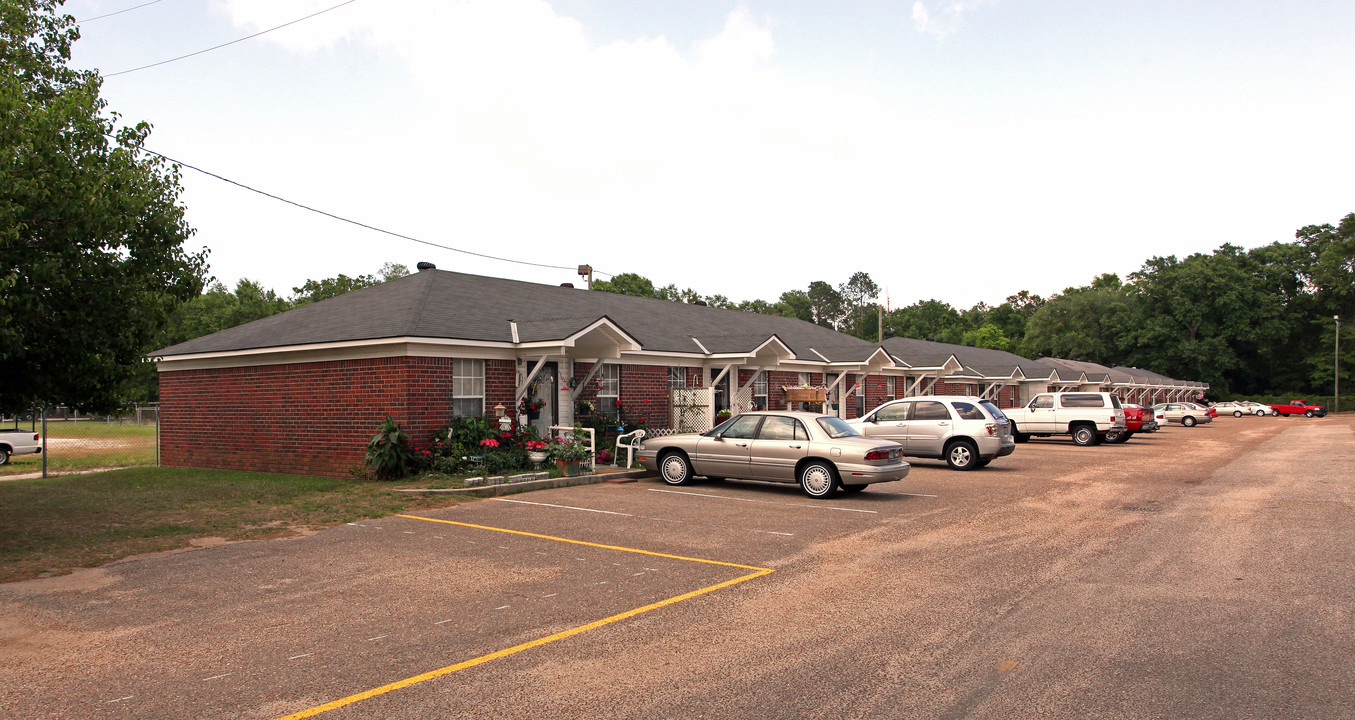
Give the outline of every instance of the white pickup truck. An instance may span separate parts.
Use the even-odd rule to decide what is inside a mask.
[[[40,443],[41,434],[33,431],[15,430],[6,430],[0,429],[0,466],[8,464],[10,457],[14,455],[41,453],[42,447]]]
[[[1071,435],[1076,444],[1082,446],[1095,445],[1104,440],[1108,430],[1125,430],[1125,414],[1118,397],[1108,392],[1055,392],[1036,395],[1025,407],[1002,410],[1011,423],[1011,430],[1016,441],[1022,443],[1032,436]]]

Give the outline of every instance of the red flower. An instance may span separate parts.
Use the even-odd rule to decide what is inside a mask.
[[[641,400],[644,403],[649,403],[649,399],[647,398]]]

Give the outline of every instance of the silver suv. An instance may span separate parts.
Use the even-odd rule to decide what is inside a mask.
[[[892,440],[903,446],[903,454],[910,457],[943,458],[953,470],[968,470],[984,467],[995,458],[1011,454],[1015,447],[1008,419],[996,405],[975,396],[919,396],[899,399],[885,403],[864,416],[847,422],[865,435],[874,438]]]

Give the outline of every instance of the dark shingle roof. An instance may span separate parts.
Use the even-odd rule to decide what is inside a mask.
[[[911,338],[895,337],[886,339],[883,344],[887,351],[914,367],[940,367],[952,356],[966,369],[961,374],[983,377],[1011,377],[1018,367],[1027,378],[1036,379],[1048,378],[1054,371],[1051,367],[1006,351]]]
[[[427,270],[159,350],[155,355],[164,357],[202,353],[221,353],[293,346],[406,337],[513,343],[511,322],[517,322],[518,342],[540,342],[567,338],[605,316],[651,352],[701,353],[694,337],[712,353],[753,351],[775,336],[802,360],[822,361],[815,351],[836,362],[860,362],[869,358],[878,346],[799,319],[745,312],[437,270]]]

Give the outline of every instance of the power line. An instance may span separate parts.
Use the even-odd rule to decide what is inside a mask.
[[[150,2],[146,2],[126,9],[108,13],[94,17],[76,20],[77,25],[117,15],[161,2],[163,0],[150,0]]]
[[[559,266],[511,259],[461,249],[402,234],[347,218],[322,210],[305,205],[241,183],[151,150],[141,147],[140,150],[178,165],[238,187],[293,206],[305,210],[369,230],[391,236],[441,249],[491,260],[529,266],[560,270],[573,271],[578,267]],[[594,274],[613,277],[612,274],[594,270]]]
[[[295,20],[222,44],[202,50],[166,60],[118,72],[103,74],[104,79],[158,66],[199,55],[247,40],[300,22],[328,12],[357,1],[358,0],[346,0],[346,1]]]

